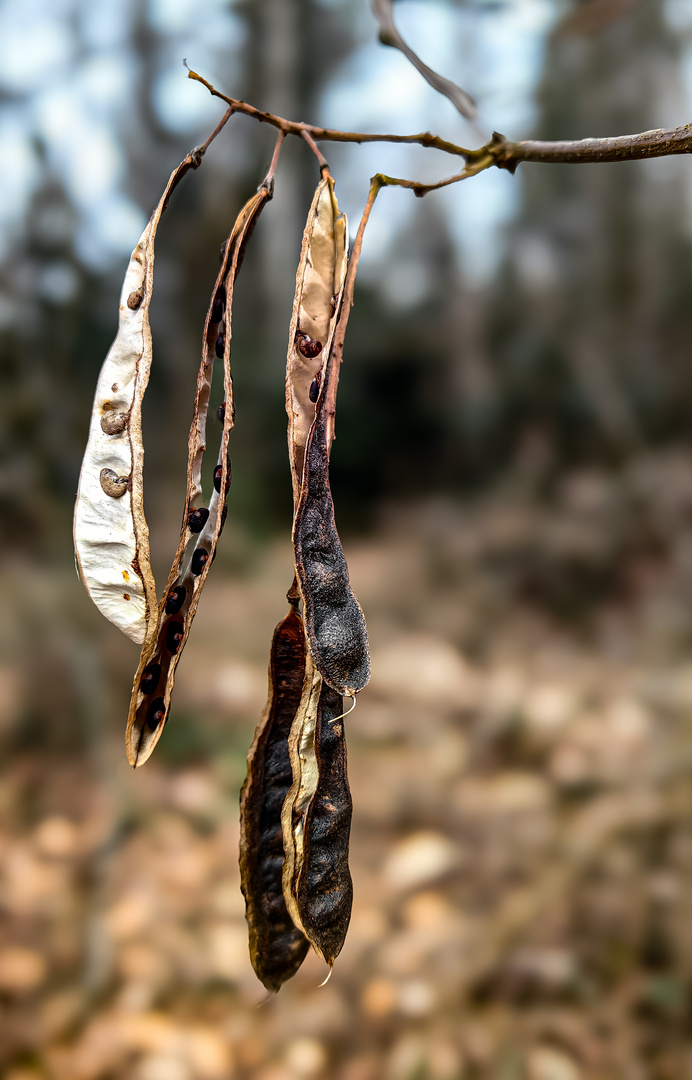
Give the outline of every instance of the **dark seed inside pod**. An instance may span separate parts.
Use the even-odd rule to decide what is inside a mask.
[[[316,403],[318,399],[319,395],[320,387],[320,380],[316,377],[312,382],[309,389],[309,399],[312,403]]]
[[[131,310],[136,310],[140,306],[143,299],[143,291],[142,289],[131,292],[128,296],[127,305]]]
[[[186,589],[182,586],[178,586],[171,590],[168,595],[165,607],[165,612],[170,615],[178,614],[184,603],[186,598]]]
[[[215,354],[218,358],[222,359],[224,355],[225,343],[225,335],[222,333],[220,333],[217,338],[215,346]]]
[[[226,403],[224,402],[218,407],[217,412],[217,418],[219,422],[223,424],[225,419]]]
[[[121,477],[116,474],[113,470],[105,468],[100,471],[100,483],[103,490],[106,494],[113,498],[120,498],[125,494],[130,480],[129,476]]]
[[[216,323],[220,322],[223,315],[224,307],[223,299],[217,296],[214,302],[210,318],[210,323]]]
[[[339,294],[337,293],[332,296],[330,305],[331,309],[331,315],[333,316],[336,311],[339,301]]]
[[[307,358],[316,358],[321,352],[323,347],[321,342],[304,334],[299,334],[297,341],[299,351]]]
[[[188,518],[188,527],[192,533],[197,534],[201,532],[209,517],[209,510],[206,508],[198,508],[190,511]]]
[[[194,576],[199,575],[202,571],[208,560],[209,556],[209,552],[203,548],[197,548],[193,553],[191,561],[191,571]]]
[[[146,724],[149,729],[154,731],[164,719],[165,715],[165,703],[164,698],[160,697],[153,701],[147,713],[146,720]]]
[[[222,467],[220,464],[215,467],[213,477],[213,482],[215,490],[220,494],[221,490]],[[231,479],[231,467],[229,461],[227,465],[226,486],[226,491],[230,487]]]
[[[158,685],[161,673],[161,664],[152,661],[144,670],[140,682],[140,689],[142,693],[149,694],[153,692]]]
[[[182,642],[184,634],[184,628],[182,623],[177,621],[173,621],[168,624],[166,635],[166,643],[171,653],[176,654]]]
[[[110,410],[103,414],[100,423],[103,432],[108,435],[119,435],[124,431],[127,425],[127,414],[122,412],[117,412]]]

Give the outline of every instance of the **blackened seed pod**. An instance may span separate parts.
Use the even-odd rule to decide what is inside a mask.
[[[175,615],[181,610],[186,598],[186,590],[184,586],[177,586],[171,590],[168,595],[165,607],[165,612],[170,615]]]
[[[220,333],[217,338],[215,346],[215,353],[216,357],[222,359],[224,355],[225,343],[225,335],[222,333]]]
[[[201,532],[209,517],[209,508],[203,508],[192,509],[189,514],[188,519],[188,527],[193,534],[197,534]]]
[[[312,382],[309,389],[309,399],[312,403],[316,403],[318,399],[319,395],[320,387],[320,379],[317,377],[315,377]]]
[[[321,352],[323,347],[321,342],[304,334],[299,334],[297,341],[299,351],[307,358],[316,358]]]
[[[217,412],[217,418],[219,422],[223,424],[225,419],[226,403],[224,402],[218,407]]]
[[[149,729],[153,731],[156,729],[165,717],[165,703],[164,698],[160,697],[153,701],[146,715],[146,724]]]
[[[202,571],[208,560],[209,556],[209,551],[201,547],[196,549],[193,553],[191,561],[191,571],[194,576],[199,575]]]
[[[224,307],[223,299],[219,296],[217,296],[214,301],[210,318],[210,322],[214,324],[220,322],[223,315]]]
[[[153,662],[146,666],[143,672],[140,683],[140,688],[141,692],[148,695],[154,692],[158,685],[161,673],[161,664]]]
[[[184,628],[182,623],[177,621],[173,621],[168,624],[166,632],[166,641],[169,651],[173,654],[177,653],[183,640],[184,632]]]

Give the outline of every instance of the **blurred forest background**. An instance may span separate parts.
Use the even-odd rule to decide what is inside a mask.
[[[314,157],[291,139],[241,276],[232,350],[237,406],[229,521],[180,671],[170,724],[151,762],[133,774],[125,764],[122,735],[137,652],[90,604],[72,569],[71,514],[97,373],[115,330],[123,266],[173,166],[214,127],[223,109],[183,75],[182,58],[226,91],[285,116],[352,130],[433,131],[467,146],[477,137],[397,53],[377,45],[375,20],[361,0],[4,0],[0,4],[0,292],[3,537],[0,596],[0,1071],[10,1080],[468,1080],[681,1080],[692,1075],[692,358],[692,179],[686,158],[594,166],[522,165],[514,177],[495,170],[419,201],[399,189],[381,193],[366,238],[342,375],[332,471],[338,522],[372,637],[373,680],[347,725],[355,811],[351,851],[356,903],[347,943],[327,987],[315,958],[268,1004],[249,964],[237,868],[237,803],[247,749],[266,694],[266,653],[292,574],[282,369],[300,237],[316,174]],[[486,131],[551,139],[622,134],[689,122],[692,112],[692,8],[686,0],[408,0],[395,6],[401,30],[426,61],[475,95]],[[157,580],[165,580],[181,516],[187,435],[203,320],[223,238],[269,163],[273,133],[237,116],[176,193],[159,231],[153,308],[154,366],[145,405],[146,495]],[[353,231],[375,170],[429,180],[458,167],[435,151],[383,146],[325,148]]]

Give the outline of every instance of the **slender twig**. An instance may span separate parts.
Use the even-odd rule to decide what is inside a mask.
[[[229,110],[205,144],[191,153],[201,155],[232,114],[237,112],[277,128],[282,134],[301,137],[315,153],[322,168],[326,168],[326,160],[317,147],[315,142],[324,141],[350,143],[382,142],[416,144],[465,158],[465,166],[461,171],[439,181],[428,183],[378,174],[378,190],[385,186],[399,186],[413,191],[418,197],[468,178],[493,166],[513,172],[521,162],[564,163],[578,164],[625,161],[692,153],[692,124],[670,129],[656,129],[631,135],[570,141],[547,142],[535,140],[513,142],[496,132],[487,144],[477,149],[463,148],[429,132],[410,135],[379,134],[341,131],[289,120],[260,110],[249,104],[219,92],[202,76],[188,68],[188,77],[201,83],[215,96],[229,104]]]
[[[356,274],[363,242],[364,233],[376,198],[383,185],[378,174],[371,179],[368,196],[349,257],[340,313],[335,333],[332,349],[333,365],[325,405],[329,425],[328,434],[330,444],[334,437],[334,424],[336,397],[340,368],[343,358],[343,351],[346,332],[354,297]]]
[[[276,170],[281,150],[285,136],[282,130],[278,132],[272,157],[268,171],[258,190],[265,189],[273,196],[274,181]]]
[[[188,77],[203,84],[212,95],[226,102],[234,112],[239,112],[256,120],[261,123],[266,123],[281,130],[286,134],[302,137],[305,131],[316,141],[325,141],[351,143],[385,142],[404,144],[418,144],[428,148],[434,148],[453,155],[464,157],[475,155],[476,151],[468,150],[429,132],[410,135],[378,134],[355,132],[347,132],[289,120],[259,109],[239,99],[232,98],[219,91],[206,79],[188,67]]]
[[[317,158],[321,171],[327,170],[329,169],[328,162],[317,146],[309,131],[304,128],[302,135],[305,141]]]

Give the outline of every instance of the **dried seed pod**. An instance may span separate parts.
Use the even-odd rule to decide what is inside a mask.
[[[343,291],[348,259],[346,217],[339,210],[335,196],[333,179],[327,175],[318,184],[310,209],[303,237],[289,336],[286,377],[286,405],[289,421],[289,449],[295,504],[300,494],[305,448],[315,413],[309,390],[325,363],[330,351],[336,325],[336,307],[331,303],[335,294],[339,297]]]
[[[329,442],[323,392],[309,439],[306,455],[301,496],[295,516],[293,533],[295,568],[304,604],[304,618],[310,651],[326,683],[339,694],[351,696],[363,689],[370,679],[370,660],[366,625],[362,610],[351,588],[346,560],[336,528],[329,476]]]
[[[240,812],[240,858],[241,888],[245,898],[251,960],[256,974],[268,990],[275,991],[298,970],[309,948],[305,935],[295,925],[287,909],[282,892],[282,870],[284,855],[281,816],[282,805],[293,781],[288,746],[289,733],[301,700],[305,665],[305,642],[302,620],[293,608],[275,629],[270,652],[268,701],[257,728],[248,756],[247,776],[241,793]]]
[[[97,385],[88,440],[80,476],[74,516],[74,538],[77,569],[92,600],[104,615],[139,644],[156,625],[157,600],[155,583],[150,566],[148,532],[143,503],[143,446],[141,428],[141,407],[150,372],[153,351],[148,315],[153,289],[154,244],[158,224],[172,190],[196,161],[189,154],[171,175],[159,203],[133,251],[121,290],[118,332],[101,369]],[[116,496],[116,486],[110,483],[110,476],[131,478]],[[113,434],[127,433],[125,438],[113,439]]]
[[[294,780],[282,809],[282,827],[284,843],[283,893],[287,908],[296,926],[303,931],[313,947],[331,967],[342,948],[350,918],[352,899],[352,883],[348,865],[348,850],[352,809],[348,780],[341,697],[326,685],[308,652],[302,697],[289,737],[289,752]]]
[[[222,261],[209,304],[202,337],[202,355],[199,367],[193,416],[188,445],[187,488],[181,535],[163,596],[155,633],[146,641],[134,681],[126,733],[126,749],[129,762],[135,766],[143,764],[150,755],[164,728],[168,715],[176,668],[197,609],[200,593],[216,553],[216,547],[222,526],[226,492],[230,484],[230,468],[227,455],[230,430],[233,425],[233,390],[230,367],[229,349],[225,349],[223,393],[227,406],[224,415],[214,489],[208,504],[208,518],[191,541],[188,524],[195,501],[202,496],[202,466],[206,442],[206,427],[211,387],[214,349],[209,332],[215,304],[220,295],[224,298],[224,330],[227,345],[231,337],[231,316],[234,287],[245,245],[263,208],[271,197],[270,189],[263,185],[241,210],[223,252]],[[142,672],[152,661],[162,665],[163,713],[154,727],[149,723],[146,699],[139,688]],[[179,615],[176,631],[170,631],[169,614]],[[169,633],[174,633],[175,641],[169,640]]]

